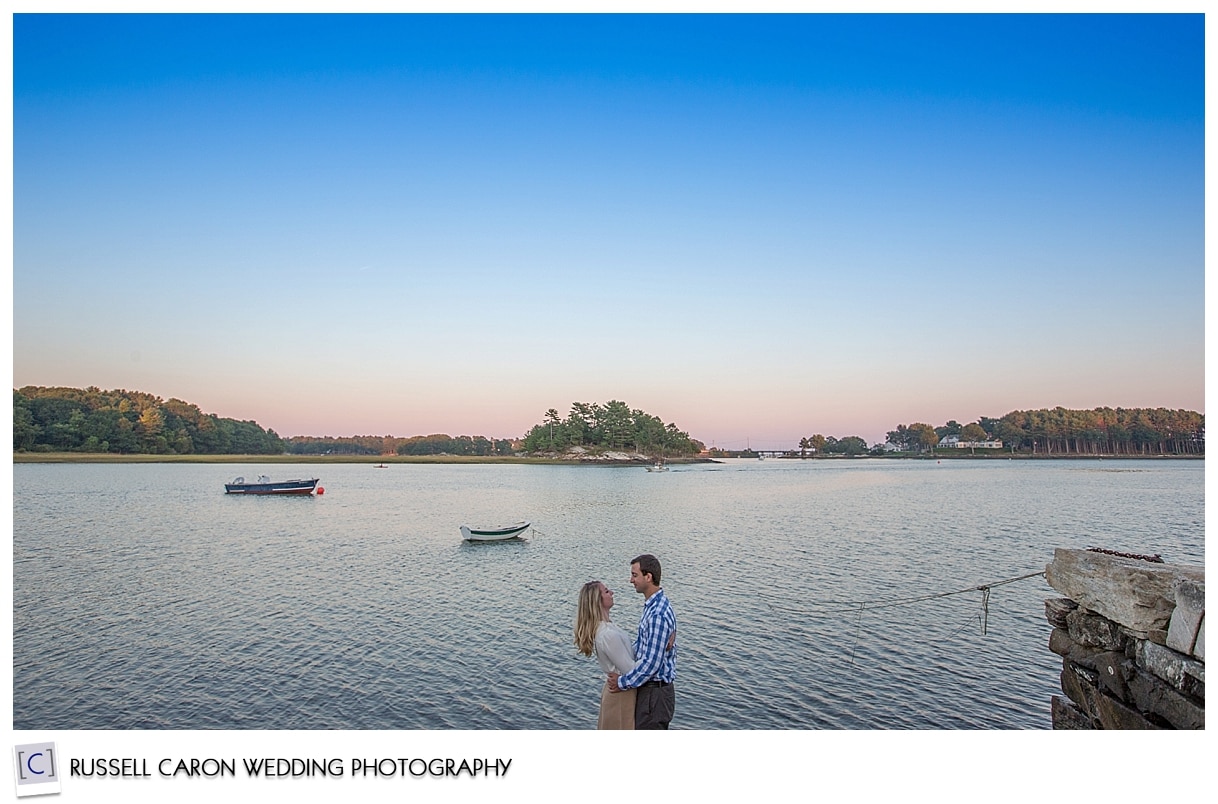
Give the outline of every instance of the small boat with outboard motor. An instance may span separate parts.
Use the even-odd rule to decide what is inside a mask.
[[[225,493],[230,494],[269,495],[310,495],[315,492],[320,495],[324,493],[324,488],[318,486],[319,478],[272,481],[267,475],[259,475],[255,480],[247,482],[244,477],[238,477],[225,485]]]

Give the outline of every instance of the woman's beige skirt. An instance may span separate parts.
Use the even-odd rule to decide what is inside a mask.
[[[607,680],[602,690],[600,710],[597,728],[604,730],[634,730],[635,715],[636,689],[630,689],[618,692],[611,692]]]

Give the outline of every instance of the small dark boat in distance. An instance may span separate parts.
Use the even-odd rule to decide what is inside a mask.
[[[311,495],[316,488],[318,494],[324,493],[323,489],[317,488],[318,479],[297,479],[282,481],[271,481],[267,475],[260,475],[254,482],[246,482],[244,477],[237,477],[232,482],[224,484],[226,493],[233,494],[269,495],[273,494],[302,495]]]

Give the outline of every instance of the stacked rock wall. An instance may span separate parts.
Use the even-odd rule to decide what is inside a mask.
[[[1050,586],[1067,597],[1045,600],[1046,617],[1053,627],[1048,648],[1063,659],[1061,686],[1064,696],[1052,697],[1052,722],[1055,729],[1204,729],[1204,569],[1157,563],[1133,557],[1086,550],[1058,549],[1045,574]]]

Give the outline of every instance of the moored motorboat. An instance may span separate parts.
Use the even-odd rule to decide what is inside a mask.
[[[310,495],[316,490],[319,494],[323,493],[323,489],[316,487],[320,479],[296,479],[281,481],[272,481],[267,475],[259,475],[253,482],[247,482],[244,477],[237,477],[232,482],[224,484],[226,493],[234,494],[269,495],[275,494],[300,495]]]
[[[463,524],[460,528],[463,538],[468,541],[498,541],[519,538],[530,527],[531,523],[527,521],[521,521],[509,525],[486,527],[476,527]]]

